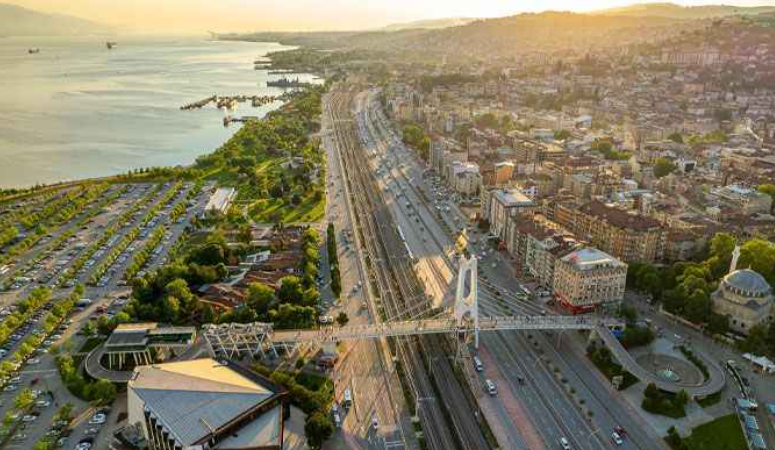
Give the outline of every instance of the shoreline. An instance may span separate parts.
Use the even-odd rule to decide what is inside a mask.
[[[106,181],[111,182],[117,178],[125,177],[127,173],[140,169],[153,167],[174,168],[184,168],[193,166],[199,157],[208,155],[216,151],[231,139],[242,126],[224,127],[223,136],[215,135],[216,139],[201,145],[201,153],[190,152],[178,155],[189,162],[173,162],[165,164],[155,164],[150,160],[148,165],[138,166],[127,165],[124,169],[119,159],[117,163],[118,172],[100,169],[98,164],[91,168],[95,175],[80,177],[76,176],[72,178],[65,176],[52,179],[45,176],[37,180],[22,181],[16,182],[9,180],[9,184],[0,185],[0,192],[5,193],[4,197],[17,196],[14,192],[23,192],[35,189],[55,188],[61,186],[70,186],[82,183],[88,183]],[[277,102],[273,105],[262,105],[246,108],[241,115],[246,117],[262,119],[268,114],[285,106],[288,102],[284,95],[277,95]],[[271,79],[281,74],[269,74],[272,59],[270,55],[297,49],[292,46],[282,46],[289,48],[280,50],[264,49],[258,58],[266,58],[267,67],[260,70],[264,73],[263,77]],[[199,38],[194,42],[225,43],[235,42],[196,36],[184,36]],[[166,38],[185,37],[183,36],[171,36],[132,35],[133,38],[152,37]],[[275,42],[257,42],[241,41],[246,44],[283,45]],[[308,72],[302,72],[298,74],[311,77],[315,80],[320,80],[320,75]],[[75,39],[99,39],[99,36],[74,36]],[[214,126],[208,122],[202,121],[204,129],[214,130]],[[174,111],[170,109],[171,115],[186,114],[175,106]],[[63,157],[67,157],[69,143],[65,143],[62,149]],[[244,65],[249,65],[254,61],[248,58],[238,60]],[[256,81],[263,90],[267,88],[260,76]],[[192,150],[198,145],[184,144],[180,148]],[[183,102],[188,101],[186,94],[181,92],[179,100]],[[245,74],[245,80],[252,81],[250,77],[254,71]],[[29,170],[24,169],[24,174],[31,172],[35,168],[33,163]],[[21,39],[36,38],[30,36],[20,36],[13,39]],[[156,151],[165,152],[164,144]],[[223,115],[228,116],[231,112],[227,110]],[[15,153],[9,153],[8,157],[12,158]],[[219,119],[217,125],[223,124]],[[152,133],[163,136],[163,133]]]

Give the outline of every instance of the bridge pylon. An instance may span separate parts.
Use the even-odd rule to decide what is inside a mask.
[[[474,341],[475,348],[478,349],[479,343],[479,332],[478,295],[477,268],[477,258],[472,255],[469,259],[461,258],[457,280],[453,313],[455,319],[462,329],[464,327],[468,328],[473,327]]]

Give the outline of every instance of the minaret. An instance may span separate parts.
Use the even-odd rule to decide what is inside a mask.
[[[737,264],[740,256],[740,246],[736,245],[734,250],[732,254],[732,259],[729,272],[730,273],[734,272],[736,269]]]

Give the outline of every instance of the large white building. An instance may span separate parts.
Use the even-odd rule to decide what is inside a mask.
[[[284,421],[287,415],[285,402],[287,393],[267,380],[230,362],[221,362],[208,358],[195,360],[137,367],[127,386],[128,425],[140,430],[150,450],[207,450],[211,449],[232,450],[279,450],[283,448]]]
[[[627,264],[604,252],[594,248],[583,248],[569,253],[556,261],[554,271],[554,293],[561,305],[574,313],[588,312],[606,304],[614,304],[619,302],[624,298],[627,270]]]
[[[232,201],[236,194],[236,190],[233,188],[218,188],[210,197],[205,208],[205,212],[212,212],[224,214],[226,213]]]

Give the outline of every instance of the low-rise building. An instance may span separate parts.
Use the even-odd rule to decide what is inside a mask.
[[[225,214],[230,206],[233,199],[236,194],[236,190],[233,188],[219,188],[211,195],[205,208],[205,213],[216,213]]]
[[[141,430],[148,448],[152,450],[188,449],[269,450],[283,448],[284,423],[288,412],[286,402],[287,392],[270,381],[231,362],[222,362],[207,358],[202,359],[137,367],[127,386],[127,401],[128,425]]]

